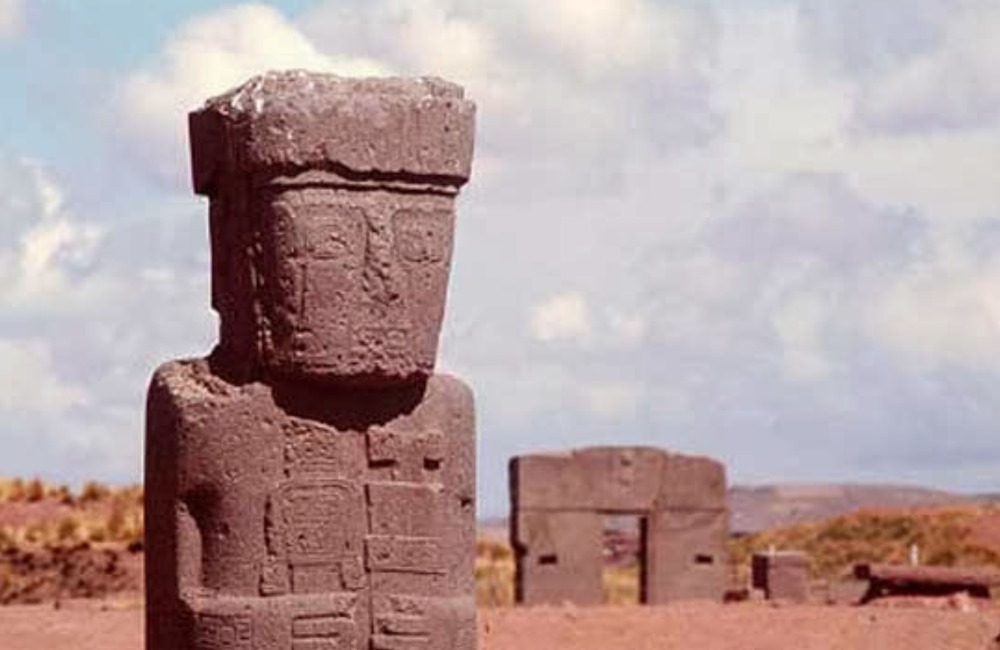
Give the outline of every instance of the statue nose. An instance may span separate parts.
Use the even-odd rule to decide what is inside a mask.
[[[388,219],[376,218],[369,223],[369,235],[366,250],[364,277],[365,291],[376,301],[385,304],[390,304],[398,301],[402,294],[402,280],[398,263],[395,259],[393,235]]]

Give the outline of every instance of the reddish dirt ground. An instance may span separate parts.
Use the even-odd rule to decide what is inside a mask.
[[[111,601],[91,600],[67,601],[58,609],[51,604],[41,605],[13,605],[0,608],[0,650],[141,650],[143,645],[141,601],[136,599]]]
[[[994,606],[981,611],[895,607],[770,606],[765,604],[718,605],[709,603],[689,603],[662,607],[544,608],[505,608],[480,611],[480,650],[838,650],[996,650],[995,636],[1000,629],[1000,611]],[[70,601],[58,609],[45,605],[0,607],[0,650],[142,650],[142,606],[140,601],[90,601]]]
[[[842,649],[887,650],[981,650],[998,647],[992,644],[999,625],[997,612],[967,612],[939,610],[809,606],[775,608],[764,605],[720,605],[700,603],[651,608],[611,607],[593,609],[537,608],[530,610],[510,609],[487,612],[480,620],[481,650],[571,649],[576,650],[823,650]]]

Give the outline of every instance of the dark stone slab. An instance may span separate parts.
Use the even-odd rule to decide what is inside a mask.
[[[1000,572],[993,569],[969,567],[917,566],[874,564],[855,564],[854,573],[856,578],[869,581],[869,589],[861,601],[865,602],[884,596],[939,596],[965,592],[974,597],[983,598],[991,598],[991,588],[1000,585]]]

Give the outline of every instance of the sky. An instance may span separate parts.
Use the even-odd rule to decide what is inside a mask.
[[[733,483],[851,481],[917,484],[962,491],[997,491],[1000,481],[1000,5],[992,0],[511,0],[290,0],[268,4],[198,0],[146,3],[109,0],[0,0],[0,470],[0,475],[40,476],[57,482],[141,480],[144,394],[151,371],[167,359],[205,355],[214,344],[217,322],[209,307],[206,202],[190,190],[185,113],[265,69],[303,68],[347,75],[436,75],[461,83],[479,108],[473,176],[459,199],[455,255],[438,370],[462,376],[477,393],[480,513],[497,516],[507,511],[506,462],[514,454],[597,444],[643,444],[720,459]]]

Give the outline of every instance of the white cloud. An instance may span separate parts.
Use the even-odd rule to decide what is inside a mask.
[[[1000,349],[995,336],[1000,310],[1000,128],[996,121],[996,13],[982,0],[695,2],[644,0],[481,3],[470,0],[377,0],[361,3],[326,0],[289,22],[270,8],[241,6],[194,18],[171,35],[156,62],[124,79],[118,97],[120,138],[143,163],[172,179],[185,171],[184,114],[208,97],[267,67],[359,68],[380,65],[403,74],[439,74],[464,84],[479,108],[473,182],[464,190],[443,354],[475,386],[482,426],[494,432],[483,453],[484,496],[501,502],[505,454],[545,445],[560,446],[623,439],[717,455],[729,462],[733,479],[878,474],[874,458],[919,448],[906,477],[945,461],[932,430],[948,426],[950,444],[966,455],[995,429]],[[98,458],[106,450],[132,459],[144,383],[154,362],[211,345],[204,216],[194,202],[109,215],[95,244],[61,192],[43,190],[25,173],[4,185],[0,172],[0,295],[36,296],[2,303],[0,341],[42,340],[34,364],[53,370],[57,387],[91,389],[86,426],[74,429],[75,447]]]
[[[647,318],[644,315],[636,313],[624,313],[613,311],[608,315],[608,324],[616,339],[626,344],[636,344],[640,342],[646,334],[648,326]]]
[[[503,99],[537,103],[549,83],[565,85],[598,77],[655,71],[659,77],[692,77],[692,63],[705,60],[696,49],[706,38],[703,12],[641,0],[593,0],[583,3],[561,0],[543,3],[517,0],[498,8],[463,0],[420,0],[404,3],[380,0],[360,8],[337,2],[321,2],[299,21],[305,33],[316,35],[315,41],[340,52],[358,52],[391,62],[412,74],[439,74],[469,86],[475,96],[491,110],[523,108]],[[571,110],[580,111],[586,106],[574,106]]]
[[[919,372],[933,371],[945,366],[954,365],[967,368],[1000,371],[1000,256],[992,255],[983,262],[978,262],[969,255],[967,244],[956,242],[952,236],[942,235],[938,242],[940,248],[931,252],[927,259],[893,278],[874,295],[867,314],[873,335],[887,349],[897,354],[904,364]]]
[[[542,342],[549,342],[568,340],[580,342],[590,334],[590,320],[585,296],[578,292],[566,292],[551,297],[533,308],[530,323],[530,331],[535,339]]]
[[[785,376],[792,381],[813,381],[825,378],[830,373],[832,364],[824,345],[823,326],[825,321],[829,319],[829,310],[822,297],[813,293],[795,295],[785,301],[772,312],[771,320],[780,340],[783,359],[783,368]]]
[[[58,219],[40,225],[26,234],[22,241],[21,260],[21,270],[23,283],[21,294],[36,294],[47,291],[57,290],[65,282],[64,273],[56,262],[61,255],[69,259],[84,260],[92,256],[94,249],[100,238],[100,231],[96,226],[80,225],[68,219]]]
[[[843,142],[844,130],[853,110],[853,90],[850,83],[838,77],[820,74],[803,54],[803,28],[801,12],[795,4],[781,3],[764,7],[743,7],[722,12],[719,63],[712,73],[714,102],[724,116],[725,134],[719,141],[729,182],[738,187],[747,183],[769,182],[773,177],[790,171],[829,170],[827,159]]]
[[[24,0],[0,0],[0,41],[5,40],[11,40],[21,36],[25,27],[25,11]]]
[[[755,83],[745,88],[731,105],[738,106],[745,99],[772,107],[773,120],[759,120],[768,133],[789,121],[787,97],[807,95],[823,101],[798,114],[791,122],[811,124],[815,136],[828,125],[810,147],[805,141],[788,147],[770,137],[757,139],[758,148],[733,155],[762,161],[758,169],[797,171],[808,169],[846,174],[864,198],[875,203],[903,205],[919,209],[930,222],[995,218],[1000,200],[1000,189],[989,171],[1000,164],[1000,123],[996,118],[1000,104],[1000,75],[997,45],[1000,41],[1000,13],[994,3],[981,0],[885,0],[873,3],[860,0],[845,0],[832,3],[798,2],[783,9],[794,29],[784,38],[778,30],[772,43],[785,43],[774,56],[762,59],[757,46],[745,46],[744,67],[758,75],[779,66],[793,66],[805,73],[794,78],[790,91],[770,95]],[[787,74],[768,83],[777,85]]]
[[[619,420],[634,417],[641,404],[644,394],[644,387],[636,382],[614,381],[607,381],[594,383],[583,386],[582,390],[587,408],[593,415],[605,420]]]
[[[0,246],[0,277],[5,285],[0,291],[0,304],[14,305],[43,300],[65,288],[67,280],[67,265],[86,264],[91,260],[102,235],[101,229],[95,225],[80,221],[65,211],[63,193],[46,169],[37,162],[6,159],[0,170],[1,182],[17,187],[7,197],[13,209],[7,213],[5,233],[8,237],[4,246]]]
[[[876,135],[859,142],[856,146],[839,152],[831,162],[851,176],[855,186],[862,196],[875,203],[894,203],[919,209],[928,221],[943,224],[959,221],[971,222],[996,218],[1000,204],[1000,186],[995,181],[993,170],[1000,166],[1000,128],[942,133],[909,133],[890,136]]]
[[[891,132],[922,132],[942,128],[973,128],[996,123],[1000,100],[1000,8],[989,2],[959,2],[947,20],[941,36],[935,46],[914,55],[898,66],[887,69],[867,82],[859,106],[859,118],[862,125]]]
[[[424,1],[407,4],[376,5],[368,10],[369,19],[375,19],[375,28],[381,32],[385,57],[398,64],[403,62],[417,70],[457,79],[476,79],[488,72],[502,71],[503,65],[495,51],[495,36],[488,26],[467,18],[447,7],[445,3]],[[484,87],[484,91],[495,90],[490,95],[491,99],[502,99],[502,91],[495,82]],[[345,11],[356,12],[358,8],[342,6]]]
[[[120,117],[117,134],[136,158],[160,178],[181,187],[188,158],[185,153],[187,113],[197,108],[208,98],[225,91],[266,70],[300,68],[352,76],[367,76],[387,73],[385,67],[369,59],[324,55],[275,9],[264,5],[247,4],[223,9],[215,13],[195,18],[184,24],[168,39],[155,66],[133,72],[121,83],[117,99],[117,110]]]
[[[538,180],[562,184],[562,191],[600,193],[613,180],[630,150],[666,149],[706,140],[717,126],[702,90],[716,35],[709,10],[689,5],[673,5],[644,0],[542,3],[519,0],[501,5],[460,0],[423,0],[405,3],[377,0],[362,7],[333,1],[321,2],[298,21],[305,32],[329,51],[384,60],[405,74],[441,74],[464,85],[479,106],[478,164],[485,164],[498,185],[531,169]],[[572,170],[562,163],[570,150],[580,163]]]
[[[1000,164],[1000,128],[995,119],[1000,98],[1000,74],[993,74],[1000,60],[993,52],[1000,40],[1000,12],[977,0],[886,0],[877,4],[848,0],[834,3],[783,2],[762,7],[727,8],[721,12],[720,62],[712,75],[713,100],[725,119],[725,134],[716,141],[719,156],[715,163],[729,202],[740,202],[789,173],[811,172],[843,174],[867,201],[917,208],[931,221],[992,218],[1000,201],[1000,188],[989,171]]]
[[[0,339],[0,408],[0,413],[12,414],[37,413],[45,415],[55,415],[72,406],[84,404],[87,399],[87,392],[80,387],[58,380],[51,352],[46,341],[37,338],[21,339]]]
[[[66,210],[62,190],[46,167],[37,162],[0,155],[0,192],[3,196],[0,211],[0,379],[0,418],[9,434],[28,435],[18,430],[22,426],[29,430],[38,444],[47,427],[64,419],[69,421],[74,410],[92,406],[94,395],[87,384],[66,377],[64,360],[56,356],[55,345],[72,337],[74,322],[55,326],[56,336],[49,334],[53,324],[49,307],[64,302],[72,290],[73,265],[89,261],[100,239],[100,230],[79,220]]]
[[[176,246],[157,229],[159,207],[146,204],[145,216],[126,222],[105,221],[99,226],[76,213],[73,197],[45,164],[0,155],[0,418],[3,422],[4,453],[0,453],[0,472],[59,473],[62,480],[92,476],[134,480],[139,472],[143,390],[153,365],[190,346],[205,330],[207,306],[206,269],[186,256],[187,246]],[[162,219],[170,232],[186,221],[172,211]],[[165,255],[173,272],[168,283],[154,273],[165,265]],[[202,218],[187,222],[202,226]]]
[[[592,79],[608,75],[649,71],[654,62],[660,75],[688,75],[692,67],[690,45],[697,40],[697,15],[677,5],[657,4],[641,0],[591,0],[583,3],[570,0],[554,0],[543,3],[522,1],[520,8],[526,19],[527,29],[539,42],[541,52],[549,51],[559,57],[563,63],[582,77]]]
[[[876,3],[865,0],[838,0],[834,2],[812,2],[808,0],[799,0],[795,3],[805,18],[803,35],[804,55],[824,73],[832,71],[854,77],[873,78],[900,66],[930,50],[937,47],[952,18],[969,7],[989,5],[990,0],[884,0]]]

